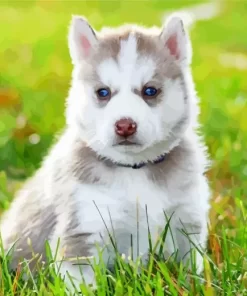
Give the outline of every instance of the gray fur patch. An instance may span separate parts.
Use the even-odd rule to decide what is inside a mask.
[[[19,205],[14,203],[7,214],[8,215],[4,218],[9,220],[9,234],[7,237],[3,237],[3,243],[6,250],[13,246],[13,248],[11,264],[12,268],[16,266],[21,258],[24,258],[28,260],[32,259],[34,255],[38,254],[42,256],[42,261],[46,261],[45,245],[45,241],[50,238],[55,228],[57,219],[54,207],[50,205],[40,207],[33,199],[35,194],[37,200],[44,198],[43,194],[37,190],[38,187],[35,188],[29,188],[30,192],[27,197],[19,195],[18,198],[23,198],[23,202]],[[36,261],[34,260],[29,266],[33,268]],[[15,207],[17,207],[17,216],[15,216]],[[27,245],[30,238],[31,246]],[[33,181],[31,186],[34,186]],[[16,220],[16,223],[11,222]]]

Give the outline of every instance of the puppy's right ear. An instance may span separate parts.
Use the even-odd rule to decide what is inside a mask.
[[[69,45],[70,54],[73,64],[76,64],[82,60],[88,57],[95,46],[97,45],[98,41],[96,34],[94,30],[89,24],[85,18],[80,16],[73,16],[72,19],[70,26],[68,39]]]
[[[188,34],[185,29],[183,20],[181,16],[177,13],[175,13],[170,16],[166,22],[166,24],[160,36],[162,41],[169,52],[171,56],[173,56],[179,63],[184,62],[182,63],[190,64],[191,60],[192,52],[191,46]]]

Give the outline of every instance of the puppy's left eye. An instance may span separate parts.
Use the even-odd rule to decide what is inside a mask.
[[[111,97],[111,92],[109,88],[101,88],[97,90],[96,93],[99,100],[104,100],[102,101],[109,100]]]
[[[144,87],[142,91],[142,95],[144,99],[149,99],[156,98],[157,96],[160,92],[160,90],[155,88],[156,87]]]

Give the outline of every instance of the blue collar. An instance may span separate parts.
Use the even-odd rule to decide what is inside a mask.
[[[166,156],[166,154],[162,154],[164,155],[161,155],[154,160],[155,161],[150,161],[145,163],[145,162],[138,163],[133,165],[126,164],[122,164],[118,163],[117,165],[122,167],[126,167],[134,169],[139,169],[145,166],[149,163],[153,164],[157,164],[163,162],[165,160]]]

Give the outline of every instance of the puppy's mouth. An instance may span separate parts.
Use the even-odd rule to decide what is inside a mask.
[[[120,141],[113,145],[116,146],[141,146],[141,144],[139,144],[139,143],[128,140],[124,140]]]

